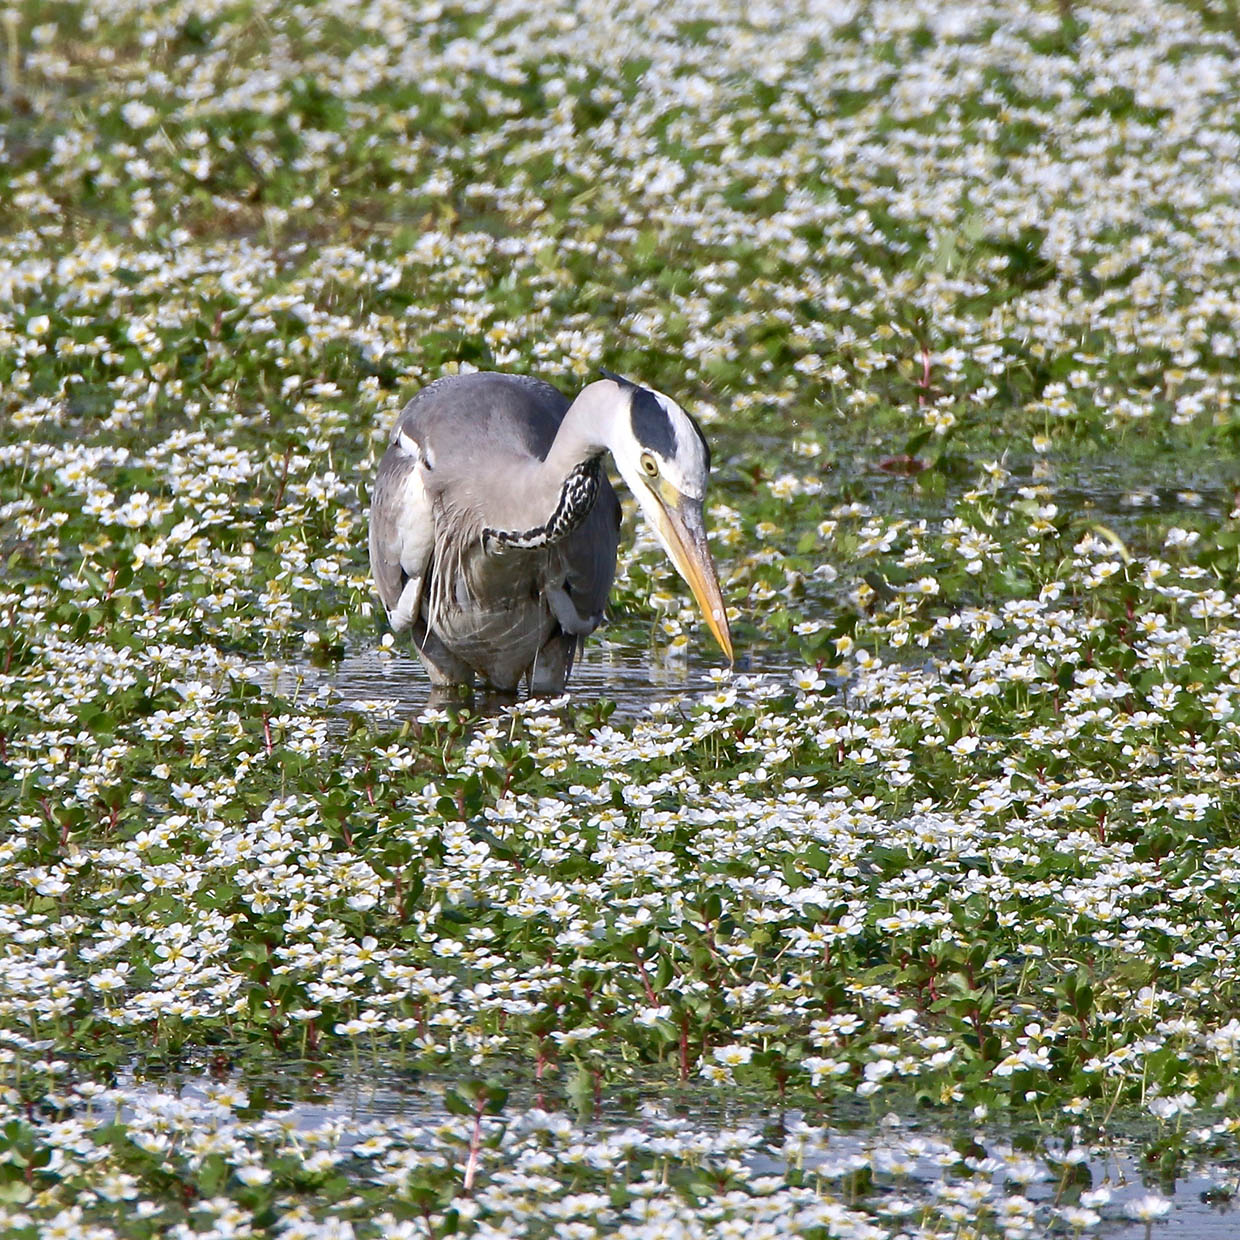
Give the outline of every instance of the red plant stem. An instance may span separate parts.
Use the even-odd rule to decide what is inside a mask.
[[[635,950],[634,955],[638,969],[646,994],[651,1006],[658,1006],[658,998],[650,982],[646,968],[645,963],[639,954]]]
[[[477,1105],[471,1134],[469,1152],[465,1172],[463,1190],[468,1195],[472,1190],[477,1170],[479,1153],[481,1142],[481,1122],[486,1100],[482,1100]]]
[[[263,729],[267,756],[271,756],[273,752],[273,746],[270,728],[269,715],[264,712],[263,719]]]

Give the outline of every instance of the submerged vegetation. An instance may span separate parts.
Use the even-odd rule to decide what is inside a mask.
[[[30,3],[5,10],[0,229],[0,1232],[11,1237],[280,1236],[1004,1236],[1149,1230],[1191,1170],[1211,1207],[1230,1202],[1240,1126],[1240,829],[1240,515],[1235,494],[1240,293],[1240,39],[1223,5],[1170,3],[455,3]],[[744,668],[623,722],[606,700],[529,701],[482,716],[406,707],[421,672],[381,631],[365,574],[366,492],[393,415],[419,384],[460,366],[530,371],[573,391],[601,364],[641,377],[700,415],[717,450],[709,519]],[[643,529],[624,551],[604,650],[646,643],[652,663],[709,657],[689,599]],[[391,674],[389,698],[342,702],[329,685],[298,691],[295,670],[379,646]],[[387,1092],[350,1113],[365,1080]]]

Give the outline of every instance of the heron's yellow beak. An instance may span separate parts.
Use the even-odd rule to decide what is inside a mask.
[[[647,492],[655,502],[644,506],[659,537],[677,570],[689,586],[713,635],[730,662],[735,661],[724,602],[708,544],[701,502],[686,496],[665,483],[659,488],[648,488]]]

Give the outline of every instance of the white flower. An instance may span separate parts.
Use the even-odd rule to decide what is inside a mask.
[[[138,100],[130,100],[123,105],[120,110],[121,115],[126,124],[132,129],[144,129],[152,125],[157,118],[158,114],[154,108]]]
[[[1136,1221],[1149,1222],[1165,1216],[1171,1211],[1173,1202],[1156,1193],[1150,1193],[1138,1198],[1125,1202],[1123,1208],[1125,1216]]]

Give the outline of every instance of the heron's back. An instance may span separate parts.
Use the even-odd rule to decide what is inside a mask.
[[[570,401],[551,385],[527,376],[487,372],[442,377],[427,386],[410,401],[398,420],[397,431],[403,431],[429,450],[435,467],[476,479],[482,467],[510,468],[524,459],[545,459]]]

